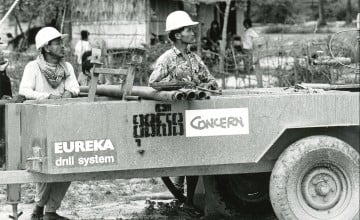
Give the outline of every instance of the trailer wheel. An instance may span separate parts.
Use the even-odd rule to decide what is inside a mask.
[[[270,198],[275,213],[280,220],[287,219],[305,219],[309,220],[318,219],[330,220],[341,219],[348,220],[359,219],[359,153],[348,144],[343,141],[333,137],[327,136],[312,136],[300,140],[292,144],[281,154],[274,167],[271,175],[270,184]]]
[[[179,202],[184,203],[188,200],[187,199],[186,196],[177,189],[170,178],[171,177],[161,177],[163,182],[172,194]]]
[[[222,175],[216,177],[217,186],[217,190],[221,196],[227,207],[239,212],[244,213],[267,213],[271,211],[271,205],[269,199],[269,187],[270,173],[250,173],[248,174]]]

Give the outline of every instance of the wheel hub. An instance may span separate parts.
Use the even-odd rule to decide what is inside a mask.
[[[332,192],[335,190],[327,183],[329,182],[321,182],[317,184],[316,183],[315,189],[315,193],[316,191],[317,195],[325,197],[329,194],[330,190]]]
[[[341,173],[329,168],[315,168],[306,175],[302,184],[302,194],[307,204],[314,209],[319,210],[327,210],[333,208],[339,201],[341,197],[341,192],[343,191],[342,178]]]

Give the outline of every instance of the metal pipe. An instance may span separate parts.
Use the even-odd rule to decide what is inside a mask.
[[[154,89],[150,87],[142,86],[133,86],[131,94],[131,96],[138,96],[144,99],[156,100],[161,101],[174,101],[183,100],[185,95],[181,92],[176,90],[174,91],[159,91]],[[121,98],[122,97],[122,93],[121,86],[117,85],[98,85],[96,90],[96,94],[108,96]],[[82,93],[86,93],[90,90],[88,86],[81,86],[80,88],[80,92]]]
[[[197,90],[196,92],[195,90],[196,99],[205,99],[207,95],[205,91],[201,91]]]
[[[125,96],[125,100],[130,101],[130,100],[137,101],[141,100],[141,97],[137,96]]]
[[[205,92],[205,94],[206,94],[204,99],[210,99],[211,95],[211,93],[209,92]]]
[[[195,91],[191,89],[186,89],[183,88],[179,89],[179,91],[185,94],[185,99],[188,100],[192,100],[196,98],[196,96]]]
[[[208,92],[217,94],[221,95],[222,94],[222,90],[212,90],[197,86],[195,87],[199,90],[200,90]]]

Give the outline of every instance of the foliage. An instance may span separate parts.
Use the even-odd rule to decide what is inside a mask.
[[[253,2],[252,3],[252,7],[257,8],[253,10],[255,12],[252,15],[254,21],[264,23],[284,23],[288,20],[294,15],[294,11],[293,4],[292,0],[269,0],[267,1],[257,0]]]
[[[299,17],[301,21],[317,20],[319,16],[318,0],[312,1],[281,0],[269,0],[265,1],[261,0],[252,0],[251,3],[251,17],[255,22],[262,23],[286,23],[288,24],[299,19]],[[324,18],[329,21],[338,20],[345,20],[346,16],[346,0],[326,0],[324,7]],[[355,0],[351,0],[352,8],[352,16],[355,20],[357,11],[356,9],[357,3]]]
[[[57,25],[61,17],[61,13],[65,6],[66,1],[62,0],[45,0],[41,1],[25,0],[21,0],[19,4],[15,8],[13,12],[14,15],[18,16],[19,20],[23,22],[30,22],[37,17],[40,16],[40,17],[45,25]],[[12,0],[5,0],[5,8],[9,8],[13,2]]]
[[[277,24],[271,24],[267,26],[262,32],[268,34],[280,33],[287,34],[305,34],[314,33],[315,27],[316,26],[302,25],[295,25]],[[316,30],[316,33],[333,33],[333,31],[330,27],[326,26],[327,27],[322,27]]]

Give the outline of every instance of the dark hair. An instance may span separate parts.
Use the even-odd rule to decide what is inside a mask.
[[[237,35],[236,34],[233,38],[233,40],[241,41],[241,37]]]
[[[175,42],[176,41],[175,34],[180,33],[186,28],[184,27],[174,30],[170,31],[169,35],[169,39],[173,42]]]
[[[86,30],[82,30],[81,33],[81,40],[88,40],[89,32]]]
[[[243,22],[244,27],[246,24],[250,27],[252,27],[252,21],[249,19],[245,19]]]
[[[211,29],[213,25],[216,24],[219,29],[220,25],[219,25],[218,21],[214,20],[211,22],[211,27],[210,25]]]
[[[94,66],[91,64],[91,60],[87,59],[92,55],[92,52],[91,51],[87,51],[83,53],[82,58],[82,72],[85,73],[86,71],[90,71],[90,69]]]

